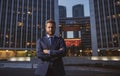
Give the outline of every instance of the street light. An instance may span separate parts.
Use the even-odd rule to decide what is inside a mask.
[[[24,51],[27,52],[27,50]]]
[[[96,50],[99,52],[100,52],[100,49]]]
[[[28,50],[25,50],[25,56],[27,56],[27,54]]]
[[[82,52],[82,50],[79,51]]]
[[[98,55],[100,56],[100,49],[96,50],[98,51]]]
[[[120,49],[118,49],[119,55],[120,57]]]
[[[82,50],[78,50],[80,51],[80,55],[78,56],[82,56]]]
[[[6,52],[6,58],[8,58],[9,54],[7,49]]]

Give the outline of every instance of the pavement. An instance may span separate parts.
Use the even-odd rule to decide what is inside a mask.
[[[65,66],[66,75],[64,76],[120,76],[120,71],[119,73],[120,70],[111,69],[99,68],[94,67],[96,68],[93,67],[79,66],[74,67],[76,66]],[[33,68],[34,69],[30,68],[0,68],[0,76],[35,76],[34,73],[35,69]]]
[[[64,60],[65,64],[64,65],[66,73],[66,76],[120,76],[120,61],[94,61],[87,59],[89,58],[84,58],[78,57],[80,58],[71,57],[73,58],[65,58]],[[36,62],[32,61],[34,62],[14,62],[0,61],[0,76],[35,76],[34,73],[36,66],[37,65]]]

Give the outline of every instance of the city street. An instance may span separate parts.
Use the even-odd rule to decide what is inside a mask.
[[[119,69],[115,70],[117,71],[110,69],[106,69],[102,68],[100,69],[101,68],[96,68],[88,67],[88,70],[87,67],[76,67],[78,68],[74,67],[70,68],[72,67],[67,67],[66,72],[66,76],[120,76]],[[23,68],[18,68],[20,69],[16,68],[0,68],[0,76],[35,76],[34,73],[34,69],[26,68],[27,69]],[[76,68],[77,69],[76,70],[74,69]]]

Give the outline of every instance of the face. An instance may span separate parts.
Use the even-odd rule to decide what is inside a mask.
[[[51,36],[52,35],[54,35],[55,31],[55,25],[52,23],[47,23],[46,26],[46,33]]]

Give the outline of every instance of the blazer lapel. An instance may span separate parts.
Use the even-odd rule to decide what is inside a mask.
[[[46,50],[47,48],[49,51],[50,47],[50,42],[48,38],[49,37],[45,37],[44,39],[45,45],[47,46]]]
[[[57,40],[55,36],[54,38],[51,46],[51,49],[54,49],[56,45]]]

